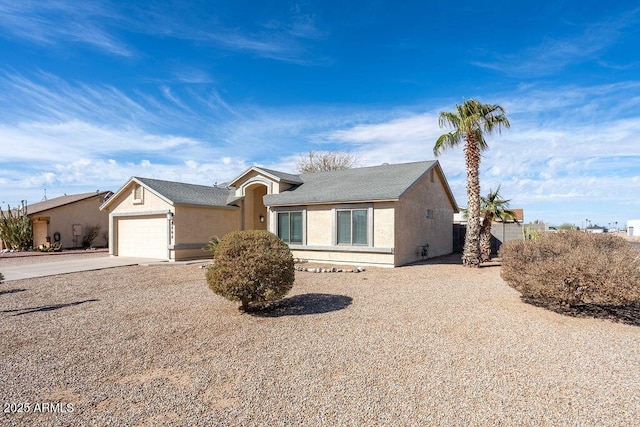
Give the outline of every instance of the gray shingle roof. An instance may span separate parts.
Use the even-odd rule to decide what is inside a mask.
[[[38,213],[87,199],[92,197],[101,196],[103,197],[111,193],[110,191],[104,191],[93,192],[70,195],[66,195],[28,205],[27,210],[28,215]]]
[[[290,205],[298,205],[314,203],[361,202],[375,200],[396,200],[415,182],[437,162],[433,161],[407,163],[348,169],[344,170],[304,174],[300,175],[301,184],[279,194],[264,195],[265,204],[269,206]]]
[[[302,184],[303,180],[302,182],[300,175],[296,175],[282,172],[257,166],[255,168],[277,177],[283,181],[288,182],[294,184]]]
[[[134,179],[147,186],[152,190],[174,204],[183,204],[207,206],[227,206],[227,200],[232,190],[218,187],[190,184],[146,178],[134,177]]]

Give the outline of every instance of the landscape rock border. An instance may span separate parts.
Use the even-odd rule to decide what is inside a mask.
[[[329,268],[313,267],[302,267],[296,266],[295,269],[297,271],[309,272],[314,273],[357,273],[364,272],[366,269],[363,267],[359,267],[351,269],[333,267]]]

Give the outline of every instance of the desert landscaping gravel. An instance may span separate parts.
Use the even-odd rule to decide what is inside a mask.
[[[224,426],[347,426],[500,425],[623,426],[636,425],[640,419],[640,327],[605,320],[567,317],[521,302],[518,293],[502,282],[498,265],[470,271],[448,258],[396,269],[369,268],[360,273],[322,273],[296,272],[296,285],[278,308],[265,313],[241,314],[235,304],[211,293],[200,265],[135,266],[9,282],[0,285],[0,386],[3,409],[0,426],[70,425],[116,426],[159,425]],[[11,413],[22,405],[29,412]]]

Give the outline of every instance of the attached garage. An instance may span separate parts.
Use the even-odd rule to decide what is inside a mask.
[[[165,260],[168,259],[168,247],[169,243],[168,234],[168,226],[167,214],[162,215],[156,215],[128,217],[119,217],[115,218],[117,254],[119,256],[161,259]]]
[[[231,231],[242,229],[242,217],[236,200],[228,201],[232,191],[225,187],[196,185],[136,177],[132,177],[128,182],[102,205],[100,209],[109,213],[109,255],[175,261],[205,258],[211,259],[211,252],[204,250],[212,236],[221,237]]]

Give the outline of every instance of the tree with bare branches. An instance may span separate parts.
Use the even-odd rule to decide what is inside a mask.
[[[319,152],[309,151],[307,155],[300,157],[297,163],[297,170],[301,173],[309,173],[349,169],[356,165],[357,162],[357,158],[354,154],[345,152],[329,152],[325,151]]]

